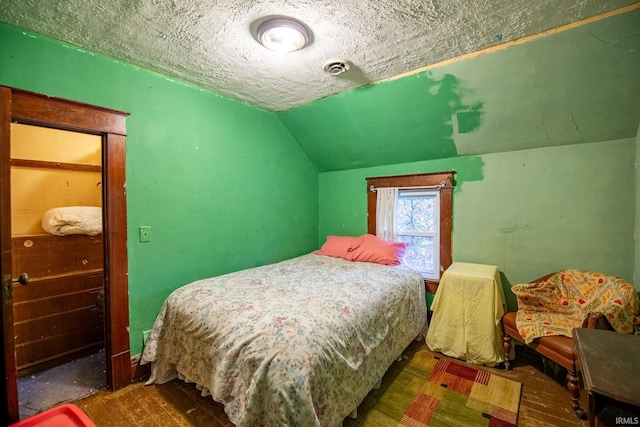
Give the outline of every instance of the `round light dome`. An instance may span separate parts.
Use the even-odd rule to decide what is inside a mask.
[[[257,36],[260,43],[265,47],[273,51],[280,53],[287,53],[299,50],[305,47],[309,39],[309,33],[305,26],[295,20],[288,18],[273,18],[265,21],[260,24],[257,30]]]

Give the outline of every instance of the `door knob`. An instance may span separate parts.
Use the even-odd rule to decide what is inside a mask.
[[[26,286],[29,282],[29,277],[27,273],[21,273],[17,279],[12,279],[12,284],[19,283],[24,286],[25,284]]]

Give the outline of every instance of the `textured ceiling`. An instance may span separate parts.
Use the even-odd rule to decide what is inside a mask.
[[[514,40],[635,3],[631,0],[563,0],[560,8],[557,0],[359,0],[219,0],[48,0],[44,7],[42,0],[1,0],[0,7],[1,21],[73,44],[179,79],[268,110],[282,111],[328,96],[499,44]],[[292,16],[304,22],[313,32],[313,43],[302,51],[280,56],[260,46],[250,32],[251,23],[270,15]],[[340,76],[329,76],[322,71],[322,65],[330,59],[346,59],[352,63],[350,71]]]

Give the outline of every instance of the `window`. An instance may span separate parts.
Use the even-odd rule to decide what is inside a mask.
[[[440,266],[439,242],[440,244],[439,213],[440,191],[431,189],[400,189],[398,193],[395,216],[396,220],[396,235],[398,241],[410,243],[404,258],[404,263],[420,271],[426,279],[439,280]]]
[[[395,197],[394,218],[394,240],[410,243],[404,262],[422,272],[425,281],[436,282],[440,279],[440,273],[451,265],[452,205],[452,195],[453,171],[427,174],[395,176],[367,178],[368,206],[368,233],[376,234],[376,219],[378,211],[376,190],[380,188],[393,187],[398,189]]]

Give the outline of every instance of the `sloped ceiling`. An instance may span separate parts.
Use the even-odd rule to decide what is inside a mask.
[[[626,0],[565,0],[560,8],[554,0],[486,0],[471,2],[460,0],[297,1],[123,0],[49,0],[45,8],[40,0],[3,0],[0,4],[1,21],[189,82],[260,108],[274,111],[320,172],[550,146],[635,138],[640,120],[640,3]],[[263,48],[254,40],[249,27],[260,17],[285,14],[301,20],[313,31],[313,43],[301,51],[281,57]],[[351,71],[336,77],[322,73],[321,64],[337,57],[351,62]]]
[[[560,7],[556,0],[420,0],[325,0],[321,1],[307,0],[50,0],[3,0],[0,4],[0,20],[26,29],[190,82],[219,93],[269,110],[280,111],[442,61],[542,32],[634,3],[630,0],[563,0]],[[254,40],[249,27],[257,20],[272,15],[292,16],[304,22],[313,33],[313,43],[301,51],[282,57],[265,49]],[[325,62],[334,58],[346,59],[352,63],[351,71],[338,77],[327,75],[320,69]]]

